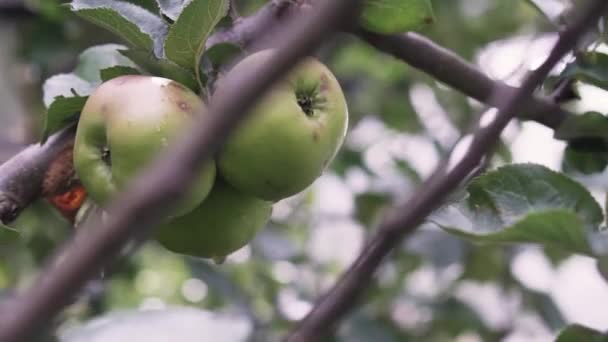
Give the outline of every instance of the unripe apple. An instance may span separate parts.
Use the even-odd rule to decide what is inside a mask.
[[[318,60],[311,57],[306,59],[270,90],[253,109],[251,114],[233,134],[221,150],[217,160],[218,168],[224,179],[236,188],[244,192],[269,201],[276,201],[302,191],[318,178],[335,156],[342,144],[347,130],[348,118],[347,104],[340,85],[330,70]],[[274,52],[269,49],[250,55],[236,65],[230,72],[238,74],[268,61]],[[221,81],[216,92],[222,92]]]
[[[165,78],[135,75],[116,77],[100,85],[89,97],[81,113],[76,134],[74,150],[74,166],[78,176],[92,199],[99,204],[103,205],[156,157],[179,133],[184,131],[198,113],[203,113],[205,106],[201,99],[192,91],[179,83]],[[183,195],[183,199],[173,207],[172,217],[189,212],[204,200],[212,187],[215,177],[215,164],[211,161],[200,173],[192,187]]]
[[[176,253],[205,258],[212,258],[216,260],[223,260],[226,256],[247,244],[254,236],[257,231],[266,225],[272,212],[272,203],[242,193],[226,183],[218,177],[208,197],[196,208],[188,214],[176,218],[161,226],[157,234],[157,240],[166,248]]]

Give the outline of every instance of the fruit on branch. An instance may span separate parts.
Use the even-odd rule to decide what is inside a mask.
[[[348,113],[346,101],[339,83],[327,67],[314,58],[307,58],[271,89],[255,107],[251,114],[229,139],[220,152],[217,161],[219,171],[227,182],[244,192],[269,201],[276,201],[295,194],[305,189],[319,176],[336,155],[345,137],[348,121]],[[246,70],[260,66],[271,58],[274,50],[265,50],[250,55],[236,65],[230,72],[238,74]],[[216,92],[222,92],[221,79]]]
[[[132,178],[144,168],[181,132],[193,121],[195,115],[203,112],[205,106],[201,99],[191,90],[176,82],[165,78],[135,75],[116,77],[102,84],[90,95],[81,113],[76,134],[74,150],[74,166],[77,174],[92,199],[103,206],[115,193],[123,188]],[[195,182],[174,207],[172,215],[177,216],[187,213],[200,204],[207,197],[215,178],[215,165],[212,161],[199,174]]]
[[[272,211],[272,203],[242,193],[231,186],[218,177],[208,197],[196,209],[185,215],[174,219],[160,227],[157,234],[157,240],[166,248],[176,253],[205,258],[212,258],[216,260],[222,260],[229,254],[244,246],[252,239],[256,232],[268,222]]]

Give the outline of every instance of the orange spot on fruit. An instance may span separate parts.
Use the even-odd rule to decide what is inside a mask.
[[[65,218],[73,222],[78,211],[87,197],[85,188],[81,185],[77,184],[65,192],[52,196],[47,198],[52,205],[60,211]]]

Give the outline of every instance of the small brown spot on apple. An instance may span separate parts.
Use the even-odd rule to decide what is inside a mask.
[[[191,110],[190,106],[187,103],[183,102],[179,101],[181,102],[178,102],[178,106],[182,111],[186,112],[190,112]]]
[[[318,130],[314,130],[312,135],[313,141],[318,142],[320,137],[319,134]]]

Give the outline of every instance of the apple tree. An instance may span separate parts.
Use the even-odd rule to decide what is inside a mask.
[[[602,341],[608,339],[608,324],[600,307],[606,303],[608,238],[605,232],[608,105],[607,3],[602,0],[451,1],[431,0],[32,0],[6,0],[0,8],[0,100],[1,106],[0,226],[0,341],[409,341],[514,341],[519,340]]]

